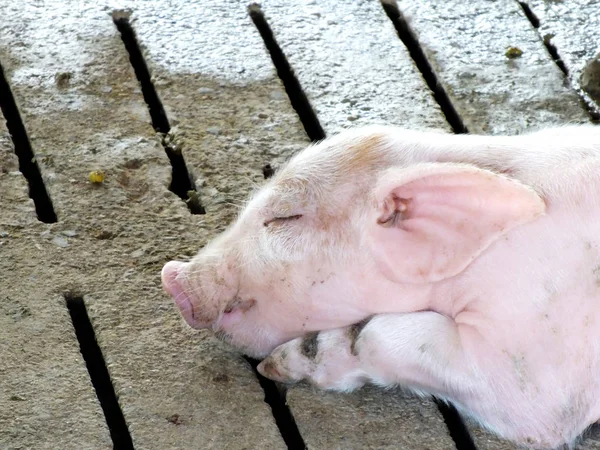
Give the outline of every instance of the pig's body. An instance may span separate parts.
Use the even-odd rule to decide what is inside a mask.
[[[430,308],[455,319],[467,362],[474,365],[475,376],[464,384],[473,391],[456,397],[460,404],[474,412],[476,417],[501,434],[524,443],[540,443],[543,449],[573,439],[587,426],[600,418],[600,158],[578,169],[567,167],[577,162],[558,164],[547,171],[548,181],[556,183],[544,198],[547,204],[546,215],[511,231],[494,243],[458,277],[443,282],[449,294],[437,297]],[[565,177],[570,170],[572,178]]]
[[[267,376],[287,382],[305,378],[324,388],[351,390],[369,381],[384,385],[397,383],[446,398],[501,436],[541,449],[571,441],[600,415],[600,129],[589,126],[559,128],[516,137],[459,136],[376,127],[343,133],[299,154],[251,200],[234,226],[188,264],[171,263],[162,271],[166,289],[175,296],[186,320],[194,327],[210,327],[229,342],[258,357],[272,353],[259,367]]]

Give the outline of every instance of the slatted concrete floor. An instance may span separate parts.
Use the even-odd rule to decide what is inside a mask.
[[[0,86],[0,102],[5,120],[0,125],[0,449],[195,449],[353,449],[374,448],[507,450],[516,448],[469,423],[463,426],[456,412],[426,399],[369,388],[347,395],[321,393],[302,385],[288,390],[285,401],[278,386],[258,379],[251,363],[205,333],[186,329],[159,284],[160,267],[169,259],[188,258],[232,220],[237,206],[267,173],[310,142],[349,127],[378,123],[455,132],[511,134],[546,125],[587,121],[598,116],[592,59],[600,49],[600,5],[592,1],[443,1],[415,0],[398,2],[317,0],[297,2],[267,0],[247,11],[247,1],[24,1],[0,0],[0,61],[20,113],[13,107],[7,86]],[[600,448],[600,436],[593,430],[579,445],[580,450]],[[103,170],[106,181],[97,187],[87,180],[91,170]],[[505,54],[510,46],[522,50],[520,58],[508,58]]]

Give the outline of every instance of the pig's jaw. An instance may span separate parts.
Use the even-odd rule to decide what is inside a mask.
[[[378,288],[372,292],[367,298],[371,310],[369,315],[391,313],[407,313],[420,311],[431,310],[441,297],[447,298],[446,288],[440,284],[401,284],[390,281],[383,277],[378,282]]]
[[[245,355],[255,358],[263,358],[267,356],[279,345],[301,335],[301,333],[296,334],[283,332],[253,323],[247,320],[243,322],[232,324],[225,317],[225,320],[221,320],[213,325],[212,330],[216,338],[232,346]]]
[[[207,264],[198,259],[189,263],[169,263],[164,267],[162,275],[165,290],[173,297],[181,315],[190,326],[195,329],[210,328],[217,337],[251,356],[260,357],[265,356],[278,345],[310,332],[332,329],[358,322],[372,315],[384,313],[406,313],[431,309],[436,298],[447,297],[439,288],[426,284],[400,284],[385,278],[367,254],[357,252],[345,266],[323,264],[315,268],[312,264],[289,271],[296,276],[291,282],[294,290],[268,290],[264,287],[280,280],[280,274],[267,272],[268,278],[260,271],[261,276],[248,276],[231,270],[236,264],[228,265],[223,261],[219,266],[227,269],[215,271],[211,269],[202,272],[212,274],[200,282],[192,276],[201,273],[198,268],[206,268]],[[212,288],[221,285],[213,280],[227,278],[236,289]],[[228,308],[231,301],[235,296],[244,299],[244,308]],[[306,276],[308,266],[312,269],[311,273]],[[297,273],[305,273],[301,278]]]
[[[431,309],[435,296],[446,296],[442,289],[423,284],[403,285],[387,280],[381,275],[362,270],[363,275],[358,274],[347,277],[351,280],[359,280],[358,284],[348,287],[346,292],[333,296],[327,293],[327,283],[320,285],[314,295],[301,301],[297,300],[283,308],[278,310],[268,305],[281,305],[280,298],[263,298],[259,301],[258,310],[250,311],[250,316],[240,313],[226,315],[216,323],[213,329],[217,337],[252,357],[265,357],[276,347],[288,341],[310,332],[326,330],[343,327],[380,313],[405,313]],[[360,282],[362,276],[369,278],[369,283]],[[294,310],[294,304],[300,305]]]

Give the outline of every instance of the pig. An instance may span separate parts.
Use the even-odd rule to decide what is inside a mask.
[[[500,436],[530,448],[543,449],[573,442],[586,428],[600,419],[600,126],[570,125],[530,131],[514,136],[450,135],[437,130],[417,131],[385,126],[372,126],[343,131],[296,154],[250,198],[233,224],[188,262],[170,261],[162,269],[162,283],[190,327],[211,329],[215,335],[249,355],[263,360],[257,369],[268,378],[290,384],[302,380],[324,389],[350,392],[367,383],[383,386],[397,385],[453,403],[459,411]]]

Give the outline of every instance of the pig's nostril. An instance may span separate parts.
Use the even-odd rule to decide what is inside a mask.
[[[233,300],[228,303],[223,312],[225,313],[223,314],[228,314],[230,313],[242,303],[241,299],[240,299],[237,297],[236,296]]]

